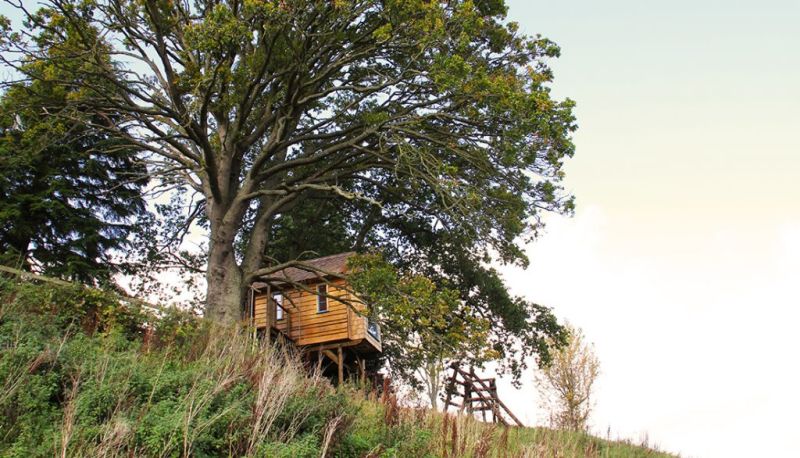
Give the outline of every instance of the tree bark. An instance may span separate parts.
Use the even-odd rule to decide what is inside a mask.
[[[243,284],[243,277],[242,272],[236,261],[232,241],[217,242],[211,241],[209,252],[207,274],[207,300],[206,316],[216,322],[228,325],[234,325],[240,323],[242,319],[242,313],[246,298],[247,285]]]

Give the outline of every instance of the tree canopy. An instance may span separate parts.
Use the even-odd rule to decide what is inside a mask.
[[[401,273],[378,255],[370,254],[353,257],[349,262],[352,271],[349,280],[353,288],[367,305],[370,318],[380,323],[384,358],[389,362],[388,366],[392,376],[418,386],[420,382],[428,384],[434,406],[439,383],[434,381],[448,361],[468,361],[473,364],[481,364],[499,356],[488,343],[491,323],[459,298],[458,291],[437,285],[425,276]]]
[[[305,250],[378,249],[402,271],[421,274],[456,291],[461,300],[492,324],[491,342],[500,352],[518,348],[535,354],[542,349],[541,333],[558,328],[548,310],[510,296],[490,262],[527,263],[521,244],[537,235],[543,212],[571,212],[572,200],[561,188],[563,161],[574,153],[570,136],[575,127],[571,100],[553,100],[548,84],[553,78],[546,61],[559,55],[559,48],[546,38],[525,36],[507,19],[503,0],[433,2],[426,0],[253,0],[187,1],[129,0],[45,0],[37,12],[17,6],[26,18],[28,28],[14,31],[2,20],[1,57],[28,80],[45,80],[48,75],[24,65],[29,60],[47,60],[81,88],[81,105],[99,116],[88,123],[145,152],[150,176],[179,186],[182,193],[199,195],[186,218],[200,218],[208,231],[206,314],[222,322],[238,321],[249,284],[294,263]],[[114,124],[96,122],[111,113],[120,118]],[[60,59],[48,59],[54,49]]]

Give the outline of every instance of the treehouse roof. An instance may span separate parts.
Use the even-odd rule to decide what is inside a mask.
[[[289,267],[269,275],[270,280],[277,281],[284,279],[286,283],[298,283],[316,279],[322,279],[329,276],[337,274],[343,274],[347,272],[347,260],[356,253],[354,252],[346,252],[308,260],[300,261],[304,266],[293,267]],[[255,282],[252,287],[259,289],[266,287],[267,283]]]

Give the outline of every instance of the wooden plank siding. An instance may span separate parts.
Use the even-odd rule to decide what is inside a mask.
[[[267,313],[271,313],[274,327],[283,332],[298,345],[304,346],[327,343],[363,340],[367,338],[366,325],[363,317],[344,302],[335,299],[338,297],[348,301],[360,310],[364,308],[346,289],[345,280],[338,279],[327,282],[327,312],[317,312],[317,295],[311,292],[295,289],[281,291],[283,296],[284,319],[276,321],[275,306],[266,291],[256,292],[254,299],[254,323],[257,328],[267,327]],[[315,291],[320,282],[308,282],[307,289]],[[371,338],[372,345],[380,351],[380,343],[376,346]],[[286,328],[290,325],[291,329]]]

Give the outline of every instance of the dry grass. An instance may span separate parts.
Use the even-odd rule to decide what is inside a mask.
[[[247,424],[235,426],[248,430],[243,442],[231,448],[231,455],[257,456],[259,445],[269,441],[290,442],[313,409],[296,409],[290,418],[284,418],[280,431],[274,428],[277,418],[286,416],[286,408],[291,399],[317,392],[335,392],[327,381],[315,373],[308,374],[294,353],[254,341],[246,333],[217,330],[212,331],[202,352],[196,359],[202,368],[194,373],[187,392],[179,398],[175,409],[180,419],[180,425],[163,444],[158,456],[194,456],[197,441],[208,429],[219,426],[235,409],[251,409]],[[65,406],[59,449],[59,456],[130,456],[132,436],[143,425],[135,423],[135,418],[141,418],[143,414],[139,407],[128,403],[125,392],[119,392],[116,406],[110,420],[104,424],[99,439],[81,442],[74,439],[75,413],[74,399],[79,391],[80,382],[76,381]],[[213,403],[219,402],[220,396],[239,383],[251,387],[248,399],[241,403],[229,402],[209,416],[205,414]],[[110,357],[104,357],[96,367],[93,375],[98,383],[106,382],[117,387],[129,386],[131,373],[121,376],[118,370],[113,380],[108,377]],[[324,449],[329,448],[336,429],[345,421],[337,416],[324,431]],[[135,368],[140,362],[131,360],[130,367]],[[158,390],[158,379],[151,390]],[[142,354],[132,357],[136,359],[146,357]],[[141,450],[137,456],[146,454]]]
[[[443,414],[426,409],[397,407],[397,399],[385,396],[380,399],[366,399],[360,410],[366,417],[360,420],[364,423],[386,420],[388,412],[392,412],[391,419],[395,429],[430,433],[429,440],[419,448],[413,449],[413,456],[434,456],[452,458],[460,457],[477,458],[491,458],[616,457],[622,458],[635,457],[671,457],[675,456],[655,449],[647,443],[637,444],[621,440],[614,441],[601,439],[584,433],[543,428],[524,428],[485,423],[467,415]],[[369,456],[412,456],[409,449],[400,447],[390,450],[384,450]]]
[[[26,290],[26,301],[18,303],[16,294],[0,300],[0,338],[5,344],[0,353],[0,456],[40,456],[165,457],[170,456],[335,457],[349,458],[366,457],[650,457],[671,456],[629,442],[604,440],[586,434],[538,428],[511,428],[482,423],[471,417],[447,415],[420,408],[410,408],[389,389],[380,398],[347,386],[335,390],[319,373],[309,373],[295,353],[260,342],[242,330],[216,328],[178,319],[172,327],[161,328],[144,343],[138,327],[92,326],[106,331],[87,334],[81,326],[72,326],[75,307],[58,324],[50,311],[60,311],[67,298],[54,301],[50,291]],[[93,314],[114,322],[130,323],[128,315]],[[84,292],[73,298],[83,307]]]

